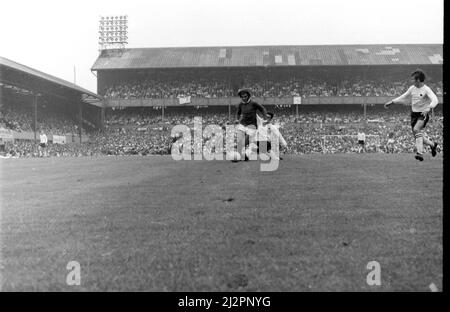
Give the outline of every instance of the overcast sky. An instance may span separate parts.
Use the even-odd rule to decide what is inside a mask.
[[[98,55],[98,20],[101,15],[129,15],[129,47],[224,46],[249,45],[291,45],[429,43],[443,43],[443,0],[296,0],[125,0],[82,0],[76,1],[38,0],[1,0],[0,28],[1,32],[0,55],[23,64],[72,82],[74,78],[74,65],[76,69],[76,83],[96,93],[96,78],[90,70]]]

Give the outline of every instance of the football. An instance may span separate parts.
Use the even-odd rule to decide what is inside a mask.
[[[237,162],[241,160],[241,155],[237,151],[233,151],[229,153],[228,158],[229,160],[230,158],[232,162]]]

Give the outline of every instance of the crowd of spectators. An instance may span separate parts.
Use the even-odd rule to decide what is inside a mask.
[[[273,81],[269,80],[260,81],[248,80],[244,83],[250,88],[255,96],[260,97],[293,97],[297,96],[306,97],[351,96],[396,96],[401,94],[406,91],[410,84],[409,80],[403,81],[366,80],[356,77],[353,79],[335,81],[329,81],[313,79],[290,79]],[[140,98],[155,99],[161,99],[187,97],[215,98],[236,96],[236,91],[232,88],[230,83],[213,79],[190,81],[186,81],[173,79],[165,81],[152,79],[146,79],[141,81],[135,80],[122,83],[113,84],[105,90],[104,97],[110,99],[136,99]],[[442,81],[430,82],[426,83],[438,95],[443,95],[443,86]]]
[[[408,121],[404,121],[403,116],[396,116],[394,121],[381,121],[373,123],[358,123],[338,124],[330,125],[324,124],[320,127],[299,127],[294,124],[286,125],[282,130],[283,135],[288,143],[288,153],[293,154],[322,153],[338,153],[357,152],[359,148],[357,141],[357,134],[360,130],[366,134],[366,152],[399,153],[409,153],[414,151],[414,139],[411,133],[411,128]],[[437,141],[443,148],[443,116],[436,115],[433,121],[427,125],[426,132],[430,138]],[[389,137],[393,139],[394,144],[388,144]]]
[[[144,131],[131,128],[132,127],[121,127],[117,128],[112,128],[107,130],[103,133],[99,133],[91,137],[92,144],[104,155],[143,155],[143,156],[152,154],[161,155],[170,153],[171,142],[170,133],[166,128],[162,127]]]
[[[49,141],[45,149],[46,157],[70,157],[93,156],[99,156],[103,155],[96,145],[91,143],[73,144],[56,144]],[[12,157],[31,158],[40,157],[40,150],[38,144],[29,140],[17,140],[13,141],[9,141],[5,143],[5,156]],[[45,151],[42,148],[41,152]]]
[[[74,134],[78,133],[78,125],[71,119],[56,113],[47,111],[44,113],[38,114],[37,119],[38,129],[48,134],[64,135],[70,133]],[[14,107],[14,109],[10,108],[2,108],[0,111],[0,124],[4,125],[5,128],[19,132],[32,132],[33,128],[34,118],[31,110],[21,107]],[[81,133],[85,133],[83,129]]]
[[[0,124],[2,124],[8,129],[14,130],[20,132],[34,131],[32,128],[33,120],[31,116],[31,113],[29,113],[24,109],[18,108],[10,109],[4,108],[0,110]]]
[[[275,113],[274,122],[280,127],[280,131],[289,145],[285,153],[292,154],[325,153],[337,153],[358,152],[358,147],[356,135],[360,130],[366,134],[366,152],[399,153],[409,153],[414,151],[414,144],[407,107],[401,107],[397,110],[367,109],[367,120],[364,119],[362,111],[354,109],[340,110],[304,110],[297,117],[289,108],[283,109],[274,109]],[[47,148],[48,156],[88,156],[111,155],[161,155],[170,153],[172,144],[176,140],[170,136],[173,125],[183,124],[193,128],[194,116],[201,116],[203,125],[216,124],[225,129],[226,125],[233,124],[233,119],[228,119],[228,112],[208,110],[201,111],[181,112],[169,114],[163,119],[156,112],[142,113],[131,110],[118,111],[107,113],[105,131],[90,134],[90,142],[78,144],[54,144],[50,142]],[[9,155],[19,157],[35,157],[39,155],[37,144],[30,141],[15,140],[17,142],[8,142],[5,149]],[[426,132],[430,138],[439,142],[442,149],[443,137],[443,118],[442,111],[436,111],[435,115],[427,125]],[[389,146],[388,141],[390,137],[395,142]]]
[[[108,88],[105,93],[105,98],[119,98],[123,99],[144,98],[156,98],[160,99],[165,98],[176,98],[189,96],[194,97],[215,98],[231,96],[233,93],[227,86],[225,82],[210,80],[197,80],[194,82],[185,82],[177,80],[162,81],[147,79],[143,81],[133,81],[121,84],[117,84]]]

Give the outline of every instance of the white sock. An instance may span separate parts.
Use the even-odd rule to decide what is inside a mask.
[[[417,153],[422,154],[423,154],[423,133],[419,132],[420,133],[416,133],[415,136],[416,139],[415,140]]]
[[[270,149],[269,154],[272,159],[279,160],[279,158],[277,154],[272,150],[271,151]]]

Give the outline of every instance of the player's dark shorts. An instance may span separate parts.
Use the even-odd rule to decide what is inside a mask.
[[[363,140],[358,140],[358,144],[363,145],[365,144],[365,141]]]
[[[263,153],[267,152],[271,150],[271,142],[269,141],[257,141],[257,145],[258,147],[257,151],[258,153],[262,152]]]
[[[45,148],[46,146],[46,144],[45,143],[41,143],[38,145],[42,148]]]
[[[421,112],[411,112],[411,124],[412,128],[414,128],[418,120],[424,120],[424,126],[423,126],[424,128],[429,120],[429,115],[430,114],[426,113],[425,117],[423,116]]]

